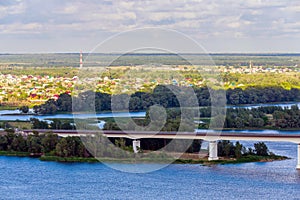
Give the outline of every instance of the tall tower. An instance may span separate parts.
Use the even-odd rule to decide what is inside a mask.
[[[80,52],[80,68],[84,67],[83,66],[82,52],[81,50]]]

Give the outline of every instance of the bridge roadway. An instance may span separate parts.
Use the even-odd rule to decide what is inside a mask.
[[[210,132],[205,133],[189,132],[162,132],[142,131],[110,131],[106,130],[102,131],[96,130],[48,130],[36,129],[40,133],[46,133],[50,131],[57,134],[61,137],[74,136],[85,136],[90,135],[92,136],[99,132],[103,134],[104,136],[114,138],[126,138],[133,139],[133,148],[136,153],[139,146],[140,148],[140,143],[139,139],[151,138],[166,139],[199,139],[209,141],[209,160],[218,160],[217,144],[217,140],[227,140],[250,141],[262,141],[285,142],[290,142],[298,144],[298,150],[297,169],[300,169],[300,134],[272,134],[258,133],[252,132],[251,134],[247,133],[240,133]],[[33,132],[33,130],[23,130],[22,133],[29,134]]]

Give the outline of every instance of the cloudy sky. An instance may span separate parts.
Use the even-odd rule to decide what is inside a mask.
[[[300,1],[274,0],[245,0],[241,1],[231,0],[137,0],[128,1],[124,0],[81,0],[0,0],[0,53],[43,52],[77,52],[81,49],[85,51],[90,51],[99,43],[110,37],[123,31],[128,31],[138,28],[145,28],[149,27],[170,29],[178,31],[197,41],[209,52],[300,52]]]

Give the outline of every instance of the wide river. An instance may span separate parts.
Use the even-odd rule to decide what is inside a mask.
[[[118,171],[111,168],[104,164],[42,162],[37,159],[0,156],[0,199],[115,199],[209,199],[300,199],[300,170],[296,170],[297,144],[282,142],[265,142],[272,152],[292,158],[282,161],[252,163],[228,165],[219,165],[210,167],[197,164],[172,164],[155,172],[137,174]],[[152,168],[154,164],[115,164],[115,168],[129,168],[133,167],[143,169]],[[241,142],[248,147],[253,146],[253,142]],[[133,116],[144,116],[143,112],[134,114]],[[112,114],[99,114],[103,117],[107,117]],[[1,116],[0,121],[3,117],[6,119],[11,116]],[[118,116],[128,116],[125,113]],[[54,116],[46,116],[50,119]],[[66,116],[74,117],[71,114]]]
[[[296,145],[288,143],[280,143],[267,143],[271,151],[282,155],[286,155],[293,158],[289,160],[260,163],[254,163],[227,165],[221,165],[210,167],[197,164],[172,164],[165,168],[150,173],[140,174],[126,173],[112,169],[103,164],[43,162],[33,158],[24,158],[0,156],[0,189],[1,199],[88,199],[192,199],[300,199],[300,171],[295,169],[296,163]],[[155,164],[138,164],[134,167],[147,168]],[[132,167],[132,164],[115,164],[124,167]],[[254,145],[250,142],[243,144],[248,145]]]

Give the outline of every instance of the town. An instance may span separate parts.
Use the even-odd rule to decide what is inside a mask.
[[[72,67],[74,73],[66,75],[62,73],[48,75],[44,73],[39,74],[39,69],[36,70],[35,74],[18,74],[15,70],[9,69],[0,71],[0,105],[15,106],[24,105],[29,106],[38,105],[43,103],[50,99],[57,100],[60,94],[65,93],[72,95],[76,95],[77,90],[73,87],[84,88],[87,82],[94,84],[94,91],[110,94],[114,94],[125,93],[129,94],[137,91],[150,92],[158,85],[174,85],[192,87],[201,87],[206,85],[205,75],[201,76],[203,71],[211,70],[212,66],[180,66],[161,66],[157,67],[137,66],[132,67],[128,66],[108,67],[97,71],[97,68],[87,68],[88,73],[93,74],[83,80],[75,74],[79,72],[78,68]],[[233,66],[218,66],[214,67],[215,72],[220,74],[223,79],[223,87],[229,89],[239,88],[244,88],[246,83],[237,83],[231,80],[227,76],[242,75],[246,77],[254,74],[264,76],[264,74],[272,74],[273,77],[279,76],[281,81],[283,76],[287,77],[292,76],[299,76],[299,70],[297,66],[291,67],[284,67],[275,66],[271,67],[259,66],[254,66],[251,61],[248,66],[235,67]],[[283,85],[296,84],[298,83],[283,83]],[[60,71],[61,67],[57,67],[57,71]],[[246,84],[260,84],[254,82]],[[277,82],[275,84],[281,84]]]

